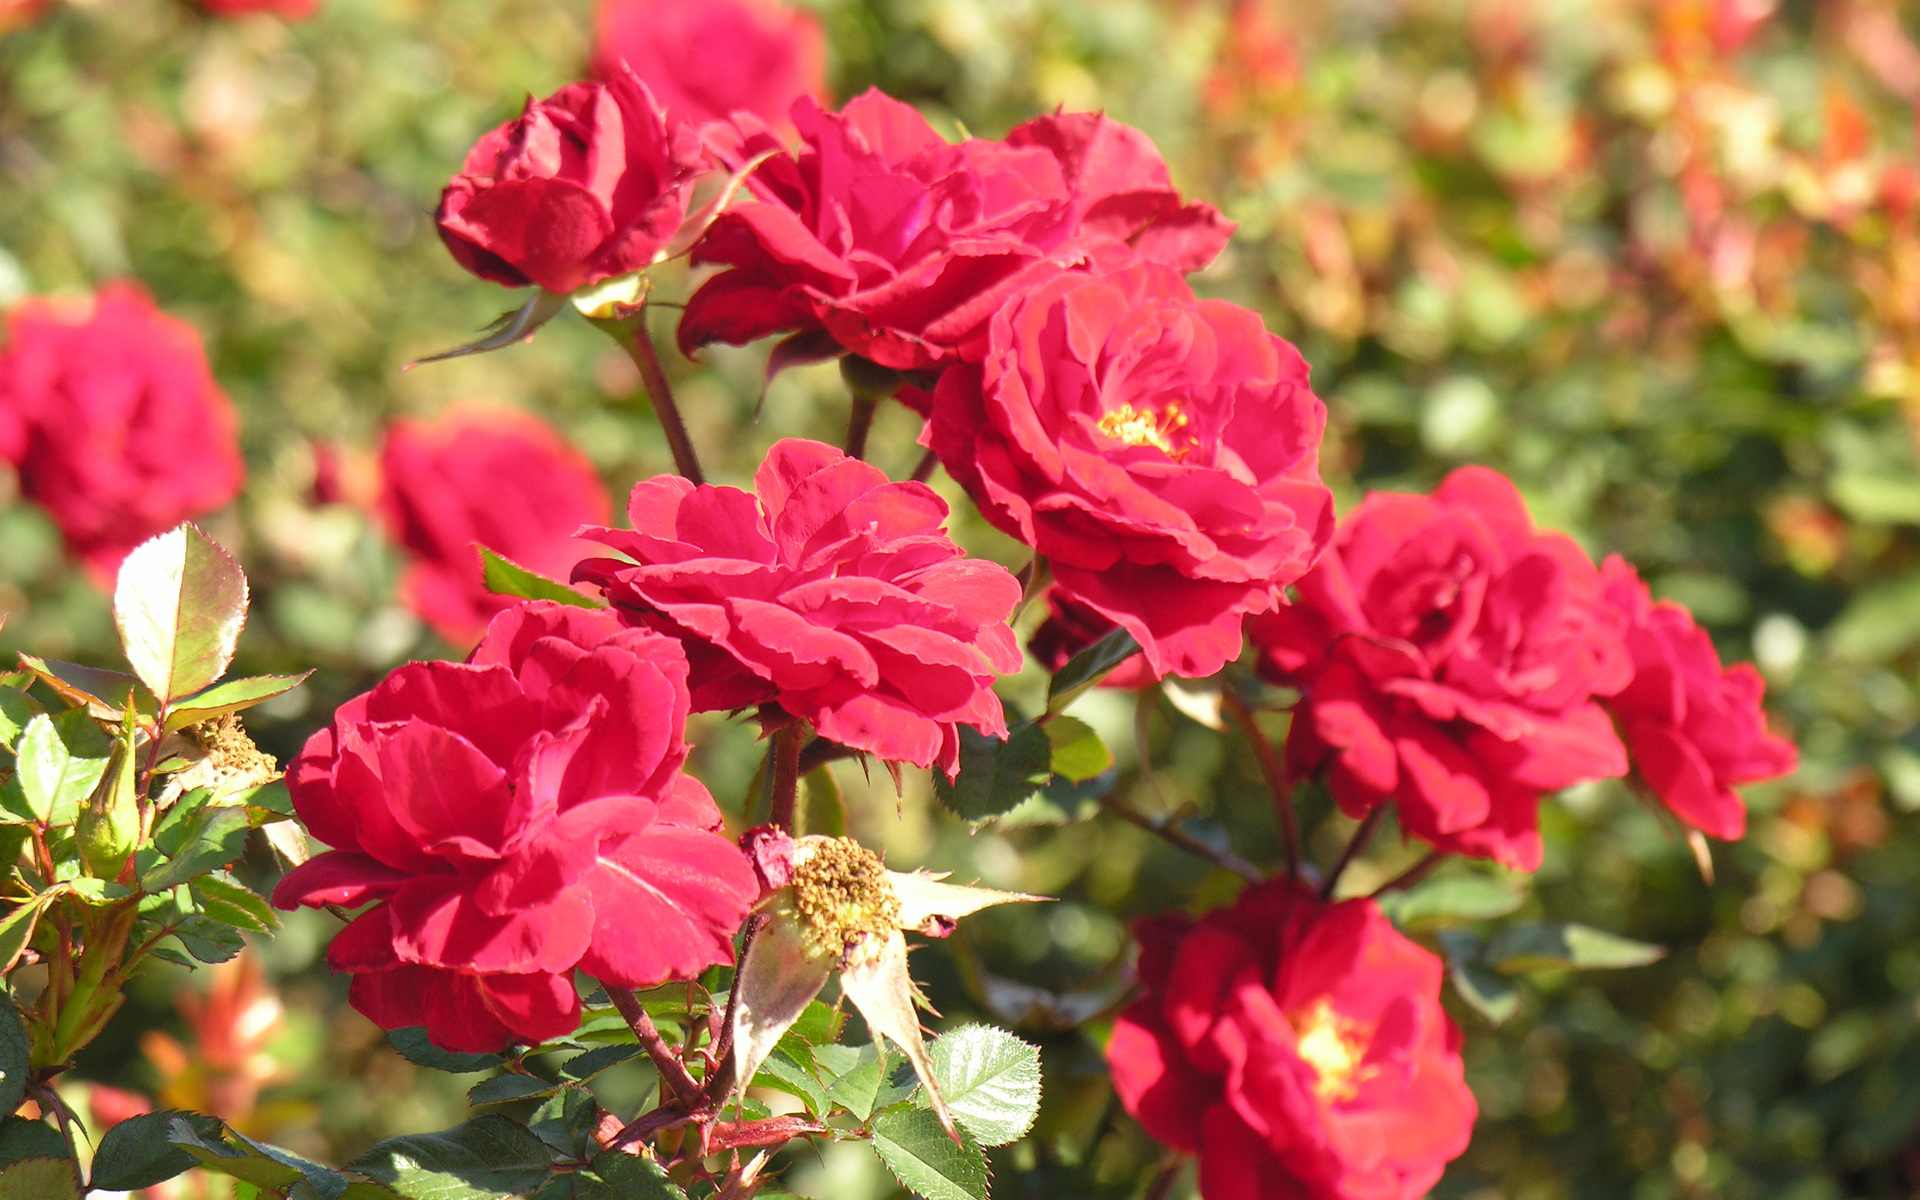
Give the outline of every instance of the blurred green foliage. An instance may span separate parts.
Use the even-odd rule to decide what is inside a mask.
[[[1620,551],[1712,628],[1726,658],[1755,658],[1804,757],[1794,779],[1752,791],[1752,835],[1716,852],[1717,883],[1705,884],[1686,845],[1614,784],[1577,789],[1547,810],[1548,859],[1513,922],[1551,915],[1668,946],[1669,957],[1645,969],[1528,979],[1517,1015],[1497,1030],[1461,1008],[1481,1118],[1474,1145],[1436,1194],[1476,1200],[1907,1197],[1920,1194],[1920,597],[1920,254],[1912,97],[1920,94],[1920,21],[1878,0],[1541,0],[820,0],[841,97],[877,85],[956,129],[993,135],[1042,109],[1103,107],[1155,136],[1187,192],[1222,205],[1243,231],[1198,287],[1254,307],[1308,353],[1334,418],[1323,465],[1346,504],[1371,487],[1426,488],[1458,462],[1488,462],[1518,479],[1542,522],[1570,530],[1596,553]],[[199,328],[242,415],[250,487],[210,528],[243,557],[260,599],[237,670],[323,670],[249,724],[284,760],[336,704],[406,657],[446,653],[394,599],[397,555],[358,507],[311,501],[316,443],[362,462],[386,418],[468,398],[524,406],[555,420],[620,489],[671,464],[626,360],[580,321],[555,321],[530,346],[401,374],[403,362],[459,342],[516,299],[464,275],[438,246],[430,214],[439,189],[479,133],[583,71],[590,15],[580,0],[327,0],[311,22],[215,21],[177,0],[83,0],[0,38],[0,304],[132,275]],[[914,962],[949,1021],[996,1016],[1044,1044],[1046,1097],[1037,1131],[994,1155],[1000,1196],[1127,1196],[1158,1155],[1111,1101],[1097,1046],[1124,985],[1128,917],[1227,897],[1232,880],[1110,819],[1049,824],[1085,810],[1067,796],[971,835],[911,777],[903,797],[846,762],[808,784],[809,821],[847,826],[894,857],[1062,900],[990,913]],[[381,1136],[452,1124],[464,1105],[385,1049],[318,962],[330,918],[301,912],[261,956],[288,1009],[257,1130],[338,1163]],[[1256,764],[1161,697],[1095,692],[1073,710],[1117,750],[1121,796],[1150,814],[1183,811],[1255,862],[1273,862],[1277,843]],[[837,435],[848,401],[831,367],[789,372],[755,421],[763,346],[669,363],[711,475],[742,483],[775,438]],[[17,503],[0,511],[3,645],[82,659],[112,653],[105,599],[64,561],[51,523]],[[168,1082],[162,1056],[138,1051],[141,1023],[187,1036],[169,1001],[196,981],[151,977],[83,1074],[150,1093]],[[695,770],[740,815],[758,756],[749,729],[705,718]],[[796,1155],[796,1189],[836,1200],[891,1194],[869,1152]],[[890,407],[874,432],[874,459],[899,475],[917,458],[915,421]],[[963,542],[1016,568],[1024,561],[942,482]],[[1352,826],[1309,797],[1310,848],[1327,863]],[[1384,837],[1345,889],[1382,882],[1415,855]],[[1038,674],[1002,689],[1033,709]]]

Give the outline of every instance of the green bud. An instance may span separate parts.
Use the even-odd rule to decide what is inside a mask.
[[[76,833],[83,864],[88,876],[113,882],[120,877],[140,838],[141,822],[137,792],[136,752],[133,721],[129,718],[122,737],[115,745],[112,762],[79,818]]]

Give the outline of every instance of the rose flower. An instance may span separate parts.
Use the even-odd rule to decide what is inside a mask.
[[[400,587],[405,603],[448,642],[468,647],[480,637],[492,616],[513,602],[484,587],[479,545],[544,576],[565,578],[575,563],[594,552],[595,546],[572,536],[584,525],[603,524],[610,516],[610,500],[595,467],[556,431],[534,416],[503,409],[452,409],[430,422],[397,421],[388,429],[380,457],[382,479],[379,511],[391,537],[405,548],[410,559]]]
[[[35,298],[19,304],[7,317],[8,344],[0,352],[0,454],[17,466],[21,495],[45,508],[97,582],[110,587],[120,562],[132,548],[180,523],[219,508],[237,496],[244,478],[233,406],[214,379],[194,328],[159,311],[138,284],[120,283],[105,287],[88,303]]]
[[[1317,452],[1325,422],[1324,405],[1309,391],[1307,366],[1291,345],[1266,331],[1257,315],[1226,302],[1197,300],[1175,270],[1141,264],[1107,275],[1064,273],[1017,297],[993,317],[985,361],[951,368],[941,377],[924,440],[993,524],[1045,555],[1063,592],[1134,634],[1153,673],[1204,678],[1240,654],[1243,618],[1278,603],[1280,591],[1309,567],[1333,534],[1332,499],[1317,473]]]
[[[721,816],[702,784],[683,774],[687,660],[673,639],[623,625],[610,614],[537,601],[499,614],[467,663],[419,662],[400,667],[371,692],[347,701],[309,742],[287,773],[296,812],[314,835],[333,848],[290,872],[274,891],[276,906],[370,905],[334,938],[327,957],[335,970],[352,973],[352,1005],[384,1029],[420,1025],[444,1049],[480,1052],[565,1035],[577,1026],[581,1005],[571,977],[577,967],[607,984],[644,989],[733,961],[732,937],[759,893],[746,857],[720,832]]]
[[[651,93],[630,71],[620,67],[604,82],[575,83],[542,101],[529,100],[521,117],[485,135],[468,155],[462,171],[443,192],[436,216],[441,237],[457,261],[476,276],[511,287],[537,286],[561,294],[645,267],[686,217],[690,186],[703,164],[696,132],[689,126],[670,127]]]
[[[979,354],[989,319],[1021,285],[1093,259],[1124,262],[1143,257],[1188,271],[1206,265],[1224,245],[1233,227],[1207,204],[1181,205],[1162,160],[1144,134],[1094,114],[1064,114],[1036,119],[1014,130],[1003,143],[973,138],[951,145],[906,105],[871,90],[833,114],[802,98],[792,110],[804,147],[795,157],[770,132],[747,138],[738,156],[781,150],[754,173],[749,185],[758,203],[739,204],[718,218],[694,252],[693,262],[730,265],[692,295],[679,327],[680,344],[688,353],[716,340],[740,345],[778,331],[824,333],[845,350],[896,370],[923,370]]]
[[[1020,655],[1006,620],[1021,593],[1005,568],[965,556],[943,531],[948,506],[923,483],[892,482],[879,470],[820,443],[790,439],[774,444],[756,477],[756,494],[664,475],[635,485],[628,508],[633,531],[599,529],[589,534],[631,558],[581,562],[574,577],[599,585],[624,619],[680,637],[693,667],[693,709],[707,711],[775,702],[832,741],[879,757],[958,772],[958,723],[1005,737],[1004,715],[990,685],[1019,668]]]
[[[1304,885],[1279,879],[1250,889],[1231,907],[1199,918],[1157,917],[1138,924],[1140,996],[1118,1019],[1106,1052],[1115,1088],[1125,1107],[1157,1140],[1197,1156],[1203,1200],[1419,1200],[1468,1144],[1478,1107],[1463,1078],[1459,1031],[1438,1002],[1443,970],[1439,959],[1398,933],[1370,900],[1323,904]]]
[[[1304,691],[1286,743],[1286,769],[1297,781],[1322,773],[1341,809],[1356,817],[1392,800],[1404,829],[1447,851],[1489,857],[1526,871],[1538,867],[1541,851],[1536,812],[1541,793],[1627,772],[1626,753],[1597,698],[1619,692],[1633,671],[1622,642],[1626,617],[1603,597],[1600,573],[1580,547],[1564,535],[1536,530],[1513,483],[1486,468],[1454,471],[1431,496],[1375,493],[1344,518],[1332,548],[1298,585],[1299,602],[1258,619],[1250,628],[1266,676]]]
[[[817,15],[768,0],[603,0],[597,11],[593,71],[601,79],[615,78],[622,62],[649,86],[672,120],[701,124],[728,119],[742,110],[773,126],[792,130],[787,113],[800,96],[825,99],[825,38]]]
[[[1602,564],[1607,599],[1630,618],[1625,644],[1632,659],[1633,681],[1605,702],[1622,733],[1639,776],[1681,821],[1711,836],[1731,840],[1745,836],[1746,807],[1732,786],[1780,776],[1794,770],[1798,754],[1792,743],[1768,731],[1761,703],[1765,683],[1750,663],[1723,668],[1711,639],[1684,607],[1669,601],[1653,602],[1647,588],[1630,565],[1616,556]]]

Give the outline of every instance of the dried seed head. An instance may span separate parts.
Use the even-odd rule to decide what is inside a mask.
[[[279,764],[273,757],[259,750],[234,714],[225,714],[192,726],[185,731],[190,741],[200,749],[202,758],[180,775],[183,787],[208,786],[221,795],[267,783],[280,774]]]
[[[817,840],[807,839],[795,857],[792,879],[794,906],[809,951],[842,960],[864,943],[876,945],[899,928],[900,902],[880,857],[849,837]]]

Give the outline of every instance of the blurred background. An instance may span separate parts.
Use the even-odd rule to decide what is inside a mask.
[[[1041,110],[1103,108],[1157,140],[1183,189],[1241,223],[1232,247],[1195,287],[1254,308],[1306,353],[1333,418],[1322,463],[1345,508],[1369,488],[1425,489],[1460,462],[1489,463],[1519,480],[1538,520],[1630,560],[1712,629],[1724,657],[1759,663],[1776,718],[1803,748],[1797,776],[1751,792],[1751,836],[1717,852],[1718,884],[1705,884],[1687,847],[1615,785],[1577,789],[1546,810],[1547,860],[1518,919],[1550,913],[1670,947],[1652,968],[1528,979],[1519,1012],[1498,1029],[1461,1007],[1480,1126],[1436,1195],[1465,1200],[1920,1197],[1920,387],[1920,11],[1876,0],[817,0],[837,99],[874,85],[918,106],[942,129],[994,136]],[[256,596],[237,671],[320,671],[247,719],[261,745],[285,761],[339,703],[406,658],[459,656],[401,602],[402,555],[371,511],[383,427],[471,402],[537,413],[586,454],[614,495],[672,465],[631,366],[611,342],[569,315],[509,351],[401,372],[405,362],[458,343],[520,298],[465,275],[439,245],[430,213],[476,137],[586,70],[593,18],[588,0],[322,0],[312,17],[218,16],[180,0],[0,0],[0,306],[131,277],[198,330],[241,417],[246,493],[203,524],[244,559]],[[1158,1153],[1111,1101],[1098,1049],[1125,982],[1129,917],[1228,894],[1219,875],[1063,793],[972,835],[911,776],[903,793],[843,762],[809,784],[809,811],[912,863],[1063,898],[1059,904],[990,911],[914,962],[948,1021],[993,1016],[1044,1045],[1047,1094],[1039,1127],[995,1158],[998,1196],[1118,1198],[1136,1194]],[[100,1120],[147,1100],[223,1113],[246,1132],[334,1163],[389,1134],[449,1126],[465,1112],[459,1088],[390,1053],[319,962],[332,919],[305,911],[236,965],[150,975],[83,1066]],[[1254,861],[1273,862],[1276,840],[1255,762],[1160,693],[1096,693],[1076,708],[1118,751],[1120,793],[1148,813],[1187,812]],[[839,437],[849,401],[832,366],[782,374],[756,420],[766,345],[667,362],[711,477],[742,485],[781,436]],[[58,527],[0,480],[0,648],[99,662],[115,654],[105,595],[63,554]],[[792,1189],[821,1200],[877,1200],[895,1192],[867,1150],[796,1153]],[[747,728],[701,717],[695,770],[736,815],[759,757]],[[918,458],[916,418],[892,405],[875,428],[872,459],[902,477]],[[937,476],[967,546],[1017,569],[1026,557],[970,515],[958,490]],[[1324,862],[1352,826],[1310,798],[1305,816]],[[1385,839],[1345,886],[1367,888],[1413,857]],[[668,269],[657,295],[684,299],[689,279]],[[1031,699],[1038,675],[1002,689]]]

